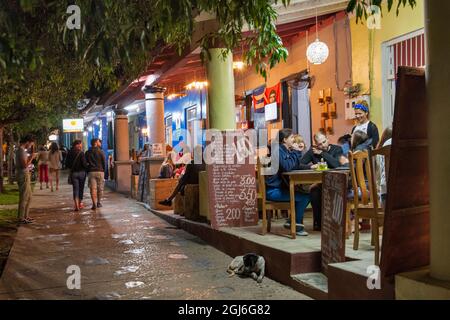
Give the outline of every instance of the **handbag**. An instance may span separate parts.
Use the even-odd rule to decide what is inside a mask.
[[[68,184],[71,185],[73,184],[73,180],[72,176],[73,172],[72,168],[76,165],[75,164],[79,157],[82,152],[81,150],[77,155],[73,163],[70,171],[68,177]]]

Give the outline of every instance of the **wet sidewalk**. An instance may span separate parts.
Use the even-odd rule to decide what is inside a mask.
[[[48,190],[36,190],[33,196],[31,216],[36,219],[35,223],[20,227],[8,261],[0,282],[0,300],[9,299],[274,299],[309,299],[290,288],[266,278],[261,285],[250,279],[230,278],[225,270],[232,258],[211,247],[198,238],[172,226],[148,211],[135,201],[119,194],[107,191],[103,203],[104,207],[94,212],[88,209],[76,213],[72,211],[71,187],[65,183],[66,179],[62,177],[63,185],[58,192],[52,193]],[[81,290],[67,288],[67,279],[72,275],[66,273],[69,266],[78,266],[81,272]],[[90,208],[91,202],[86,192],[85,205]]]

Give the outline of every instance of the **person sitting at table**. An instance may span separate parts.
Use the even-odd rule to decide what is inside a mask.
[[[323,133],[318,133],[314,135],[314,141],[315,145],[301,158],[301,163],[305,164],[309,164],[311,163],[316,164],[322,160],[326,161],[329,168],[334,169],[342,166],[346,159],[343,155],[343,151],[340,146],[329,144],[328,138]],[[310,189],[310,194],[311,204],[313,211],[313,231],[321,231],[322,205],[322,184],[318,184],[313,184]]]
[[[356,126],[352,130],[352,134],[357,131],[362,131],[367,134],[368,137],[371,141],[371,146],[375,149],[379,142],[379,132],[377,126],[373,122],[369,120],[369,113],[370,115],[368,103],[365,100],[360,101],[354,106],[356,119]]]
[[[168,198],[163,200],[157,203],[166,206],[172,206],[172,201],[176,196],[179,193],[184,196],[184,190],[186,185],[191,184],[199,184],[199,173],[206,170],[206,165],[203,158],[203,150],[201,145],[197,145],[194,149],[194,153],[191,155],[192,159],[190,163],[186,165],[184,174],[180,178],[176,187],[172,193]],[[198,163],[198,164],[194,162],[194,155],[197,154],[199,159],[202,158],[202,163]]]
[[[298,147],[297,149],[303,153],[306,148],[306,145],[302,136],[298,134],[297,134],[295,135],[294,136],[294,145],[295,143]]]
[[[166,179],[173,178],[174,176],[175,166],[175,162],[174,160],[176,156],[175,152],[169,152],[165,160],[161,166],[160,171],[159,179]]]
[[[279,153],[279,161],[278,172],[271,176],[266,176],[266,194],[267,200],[277,202],[289,202],[290,200],[289,184],[287,183],[283,173],[292,171],[299,168],[307,169],[311,168],[311,165],[302,165],[300,162],[302,155],[298,145],[294,143],[294,136],[291,129],[283,129],[278,132],[278,143],[276,146]],[[309,194],[295,193],[295,200],[296,234],[299,236],[308,236],[308,233],[306,232],[302,223],[304,212],[310,201]],[[285,223],[284,227],[288,229],[292,228],[289,221]],[[272,152],[276,152],[276,150],[272,150]]]
[[[341,156],[343,155],[343,151],[341,147],[336,145],[330,144],[327,137],[322,133],[318,133],[314,135],[314,141],[315,145],[312,146],[301,159],[301,163],[306,165],[311,164],[318,164],[323,158],[326,163],[327,161],[328,168],[334,169],[341,166],[340,161]]]
[[[366,151],[372,148],[372,142],[371,140],[365,132],[361,131],[358,130],[353,133],[352,138],[351,148],[352,152],[361,151]]]
[[[343,150],[343,155],[347,156],[349,151],[350,151],[351,145],[351,141],[352,137],[350,134],[346,134],[338,139],[338,144]]]

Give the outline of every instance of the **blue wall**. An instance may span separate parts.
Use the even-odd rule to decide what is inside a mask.
[[[186,109],[196,106],[197,108],[197,120],[206,119],[206,112],[207,92],[206,88],[202,90],[192,90],[185,92],[188,94],[184,97],[178,98],[171,100],[165,98],[165,119],[172,114],[172,138],[173,136],[172,146],[176,146],[178,144],[180,136],[183,136],[183,139],[186,140],[185,132],[182,131],[182,129],[187,130],[186,117]],[[200,143],[203,141],[198,141],[196,142]]]

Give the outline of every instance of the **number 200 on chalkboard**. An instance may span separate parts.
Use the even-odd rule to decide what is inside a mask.
[[[226,211],[226,220],[239,220],[241,216],[241,210],[238,208],[228,208]]]

